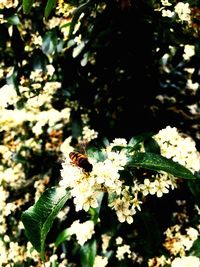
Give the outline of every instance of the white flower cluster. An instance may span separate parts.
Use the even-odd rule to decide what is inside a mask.
[[[189,23],[191,22],[190,14],[191,12],[190,8],[189,3],[178,2],[174,7],[174,10],[171,9],[173,8],[168,9],[167,7],[171,7],[173,5],[167,0],[161,0],[161,7],[159,9],[155,9],[162,12],[162,16],[164,17],[168,17],[170,18],[176,15],[177,15],[177,20],[182,22],[185,21]]]
[[[18,0],[1,0],[0,3],[0,9],[4,9],[4,8],[8,9],[9,8],[13,8],[17,7],[18,3],[19,3]]]
[[[184,256],[186,255],[186,251],[189,251],[191,248],[195,240],[198,238],[199,234],[199,233],[195,228],[191,227],[185,229],[186,234],[181,233],[181,226],[179,225],[174,225],[166,230],[165,233],[166,236],[165,243],[163,244],[165,248],[169,251],[171,255],[175,255],[175,256],[179,255]]]
[[[98,255],[95,257],[94,266],[95,267],[103,267],[107,266],[108,262],[108,259],[105,257]]]
[[[79,220],[75,220],[69,228],[69,232],[76,235],[77,241],[81,246],[85,244],[84,243],[88,240],[91,239],[91,238],[94,233],[94,222],[89,220],[82,223],[81,224]]]
[[[163,266],[168,265],[172,267],[188,267],[192,266],[195,267],[199,267],[200,265],[200,261],[199,257],[193,255],[190,250],[192,248],[194,241],[198,239],[199,237],[199,231],[192,227],[189,227],[185,229],[184,230],[182,225],[177,224],[168,228],[164,233],[166,236],[165,241],[163,245],[168,251],[170,253],[170,257],[167,257],[163,255],[149,259],[148,264],[149,267],[155,267],[155,266],[159,267]],[[155,264],[156,261],[156,266]]]
[[[125,165],[126,161],[126,157],[125,153],[114,153],[110,152],[109,156],[105,161],[101,162],[97,162],[93,159],[88,158],[90,162],[93,166],[93,170],[89,175],[83,172],[82,169],[72,165],[69,156],[62,165],[61,175],[62,179],[59,184],[59,185],[67,188],[71,188],[71,194],[74,198],[74,202],[76,206],[76,211],[83,209],[87,211],[91,207],[95,208],[98,207],[98,200],[102,192],[106,190],[107,192],[112,193],[116,192],[120,195],[122,185],[122,181],[118,180],[120,176],[118,171]]]
[[[157,135],[154,136],[154,138],[158,143],[160,146],[161,150],[161,154],[165,157],[170,159],[183,165],[192,171],[199,171],[200,169],[200,153],[197,151],[195,142],[194,141],[190,136],[187,136],[182,133],[179,133],[178,129],[174,127],[167,126],[166,128],[159,131]]]
[[[84,141],[89,142],[94,139],[97,138],[98,134],[94,129],[90,129],[89,126],[84,126],[83,129],[83,134],[82,132],[83,136],[83,140],[86,140]]]
[[[0,105],[0,109],[4,109],[9,105],[15,104],[18,99],[16,91],[13,85],[6,85],[8,84],[4,85],[4,86],[0,88],[0,98],[1,100]]]
[[[127,254],[127,257],[130,258],[131,256],[131,254],[130,245],[124,244],[125,245],[118,246],[116,253],[116,258],[117,256],[118,260],[122,260],[125,259],[125,254]]]
[[[141,210],[142,199],[149,194],[161,197],[172,189],[176,188],[176,179],[173,175],[160,171],[153,175],[145,176],[143,181],[140,180],[134,177],[130,182],[131,186],[126,185],[124,180],[121,179],[120,174],[127,162],[127,150],[123,149],[119,151],[113,151],[113,147],[118,146],[126,148],[127,144],[126,140],[122,138],[117,138],[104,149],[102,151],[105,157],[104,161],[98,161],[92,158],[88,158],[89,162],[93,165],[93,170],[89,173],[85,173],[78,165],[71,162],[71,161],[68,155],[62,165],[61,176],[62,178],[59,183],[60,186],[70,189],[71,194],[75,205],[76,211],[83,210],[88,211],[90,207],[94,208],[98,207],[104,192],[108,192],[109,206],[115,211],[119,221],[131,224],[133,221],[133,216],[136,212]],[[160,131],[155,137],[161,148],[161,154],[166,157],[176,161],[194,171],[199,169],[199,155],[196,150],[194,141],[188,137],[182,137],[175,128],[168,127]],[[65,147],[64,152],[67,153],[67,147],[70,153],[72,148],[69,145]]]
[[[194,256],[182,256],[184,257],[179,257],[174,259],[172,262],[171,267],[191,267],[189,266],[195,267],[199,267],[200,265],[200,259],[198,257]]]
[[[189,5],[189,3],[178,2],[175,7],[175,11],[178,16],[180,21],[186,21],[190,22],[190,15],[191,11]]]

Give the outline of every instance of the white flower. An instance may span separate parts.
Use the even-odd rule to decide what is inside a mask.
[[[193,81],[190,79],[188,79],[187,82],[187,87],[193,91],[197,91],[197,90],[199,87],[199,83],[195,82],[194,84]]]
[[[171,267],[198,267],[200,266],[200,259],[198,257],[194,256],[182,256],[184,257],[179,257],[174,259],[172,262]]]
[[[126,165],[127,161],[127,157],[125,152],[124,151],[116,152],[112,151],[108,151],[107,154],[107,158],[113,162],[111,163],[117,167],[119,168],[117,169],[123,169],[122,167]]]
[[[154,184],[157,196],[158,197],[162,197],[164,193],[168,193],[169,191],[167,187],[169,186],[167,182],[165,181],[160,180],[156,180]]]
[[[95,129],[90,129],[89,126],[84,126],[83,129],[83,133],[82,131],[83,136],[83,140],[87,140],[85,141],[89,142],[94,139],[97,138],[98,134],[99,133],[94,130]]]
[[[166,128],[159,131],[157,135],[153,136],[158,143],[160,147],[161,151],[161,155],[162,155],[167,158],[171,159],[183,165],[187,168],[194,172],[195,171],[199,171],[200,169],[200,153],[197,151],[195,142],[194,141],[191,137],[184,135],[183,134],[178,132],[177,128],[168,126]]]
[[[127,143],[126,139],[122,138],[115,138],[112,142],[109,147],[111,147],[111,148],[115,146],[124,146],[124,148],[127,144]]]
[[[163,9],[162,12],[162,16],[165,17],[169,17],[170,18],[174,16],[174,12],[170,10],[167,10]]]
[[[162,5],[165,6],[171,6],[171,3],[167,0],[161,0]]]
[[[94,222],[92,221],[88,221],[81,223],[80,224],[79,220],[77,220],[73,222],[69,229],[69,230],[71,234],[75,234],[78,242],[81,246],[85,244],[84,243],[88,240],[91,239],[91,238],[94,233]]]
[[[189,7],[189,3],[178,2],[175,7],[175,11],[178,15],[179,19],[182,21],[188,21],[189,23],[190,19],[190,15],[191,11]]]
[[[185,45],[184,48],[184,52],[183,57],[185,60],[189,60],[194,54],[195,56],[195,46],[193,45]]]
[[[60,151],[62,152],[65,157],[69,155],[69,153],[73,151],[74,149],[70,144],[72,139],[71,135],[70,137],[66,138],[63,142],[60,147]]]
[[[9,105],[15,104],[16,103],[18,99],[17,95],[16,90],[15,90],[13,85],[6,85],[8,84],[4,85],[4,86],[0,88],[0,98],[1,100],[0,104],[0,108],[5,108]]]
[[[116,239],[116,243],[117,245],[121,245],[123,241],[124,240],[120,237],[117,237]]]
[[[150,182],[150,180],[146,178],[144,181],[144,184],[140,184],[139,187],[141,190],[143,195],[145,196],[149,194],[154,195],[156,193],[156,189],[154,185],[154,182]]]
[[[93,171],[91,175],[93,175],[95,178],[97,183],[106,185],[104,186],[111,189],[111,190],[115,190],[118,186],[118,182],[120,183],[119,187],[121,184],[120,180],[119,182],[119,177],[118,168],[114,165],[113,164],[111,160],[107,159],[103,162],[99,162],[93,165]]]
[[[108,262],[108,259],[105,257],[98,255],[96,255],[93,267],[103,267],[107,266]]]
[[[54,74],[55,70],[54,66],[50,64],[46,65],[47,70],[47,74],[50,76],[52,76]]]
[[[127,257],[130,258],[131,256],[131,254],[130,245],[128,245],[124,244],[124,245],[118,247],[116,252],[116,256],[118,260],[121,260],[125,259],[125,254],[127,254]]]
[[[133,218],[132,216],[137,212],[133,209],[131,209],[130,201],[128,199],[124,198],[120,199],[121,198],[117,198],[111,203],[110,204],[116,211],[117,216],[119,221],[120,222],[122,223],[126,221],[129,224],[133,223]]]
[[[59,181],[59,185],[66,188],[69,187],[73,188],[76,184],[76,182],[82,179],[83,175],[83,174],[80,168],[73,166],[69,161],[68,163],[68,159],[66,159],[66,160],[62,165],[61,176],[62,178],[60,182]]]
[[[102,234],[102,249],[103,253],[106,253],[107,249],[108,248],[111,237],[110,235],[106,234]]]
[[[188,235],[191,239],[191,240],[195,241],[198,237],[199,235],[198,231],[194,228],[192,227],[190,227],[186,229],[187,236]]]

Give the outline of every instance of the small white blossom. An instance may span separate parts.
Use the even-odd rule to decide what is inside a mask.
[[[83,140],[87,140],[85,141],[90,142],[92,140],[97,138],[98,136],[98,131],[97,133],[94,129],[90,129],[89,126],[85,126],[84,125],[82,134],[83,136]]]
[[[191,11],[189,7],[189,3],[178,2],[175,7],[175,12],[176,12],[178,16],[181,21],[188,21],[189,23],[190,19],[190,15]]]
[[[194,228],[192,227],[190,227],[186,229],[187,236],[188,235],[191,239],[191,240],[195,241],[198,237],[199,235],[198,231]]]
[[[140,188],[143,195],[146,196],[149,194],[154,195],[156,193],[156,189],[154,185],[154,182],[152,182],[148,179],[146,178],[144,181],[144,183],[139,185],[139,189]]]
[[[0,104],[0,108],[5,108],[9,105],[15,104],[16,103],[18,99],[17,95],[16,90],[15,90],[13,85],[6,85],[8,84],[4,85],[4,86],[0,88],[0,98],[1,100]]]
[[[162,197],[164,193],[168,193],[169,191],[168,186],[169,186],[167,182],[165,181],[160,180],[156,180],[154,185],[155,187],[156,192],[157,196],[158,197]]]
[[[184,48],[184,52],[183,57],[185,60],[189,60],[194,54],[195,56],[195,46],[193,45],[185,45]]]
[[[108,262],[108,259],[105,257],[98,255],[96,255],[93,267],[103,267],[107,266]]]
[[[168,126],[166,128],[159,131],[157,135],[153,136],[158,143],[160,147],[161,151],[161,155],[162,155],[167,158],[171,159],[183,165],[187,168],[191,170],[192,172],[200,170],[200,153],[197,151],[195,142],[194,141],[191,137],[184,135],[183,134],[178,132],[177,128]]]
[[[69,229],[69,230],[71,234],[75,234],[78,242],[81,246],[85,244],[84,243],[88,240],[91,239],[91,238],[94,233],[94,225],[93,221],[87,221],[82,223],[81,224],[79,220],[77,220],[73,222]]]
[[[174,259],[172,262],[171,267],[198,267],[200,266],[200,259],[198,257],[194,256],[182,256],[184,257],[179,257]]]
[[[123,243],[123,239],[121,237],[117,237],[116,239],[116,243],[117,245],[121,245]]]
[[[162,5],[165,6],[171,6],[171,3],[167,0],[161,0]]]
[[[174,12],[170,10],[167,10],[163,9],[162,12],[162,16],[165,17],[169,17],[170,18],[174,16]]]
[[[131,256],[131,254],[130,245],[128,245],[124,244],[124,245],[118,247],[116,252],[116,256],[118,260],[121,260],[125,259],[125,254],[127,254],[127,257],[130,258]]]
[[[111,236],[107,234],[103,234],[102,237],[102,249],[103,253],[106,253],[106,251],[109,245],[109,242],[111,238]]]

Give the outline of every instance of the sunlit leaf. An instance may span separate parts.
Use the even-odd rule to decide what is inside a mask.
[[[190,250],[191,250],[193,255],[200,258],[200,238],[199,238],[195,240]]]
[[[57,247],[62,243],[67,240],[69,240],[71,236],[71,233],[68,228],[66,229],[64,229],[57,237],[55,242],[55,246]]]
[[[54,31],[48,31],[43,38],[42,47],[42,51],[46,54],[53,54],[55,52],[57,43],[57,39],[56,35]]]
[[[19,17],[15,14],[7,18],[7,22],[12,25],[19,25],[20,23]]]
[[[81,247],[80,255],[81,259],[81,266],[84,267],[92,267],[94,266],[94,262],[97,250],[97,247],[96,240],[91,240],[93,241],[88,242]]]
[[[136,152],[132,157],[131,156],[127,165],[129,167],[139,167],[151,170],[160,171],[164,171],[173,175],[180,178],[189,179],[196,179],[192,172],[185,167],[178,163],[164,157],[160,155],[152,153],[148,153]]]
[[[26,14],[28,14],[30,11],[34,2],[34,0],[22,0],[23,12]]]
[[[146,133],[140,135],[134,136],[129,140],[128,145],[129,146],[131,146],[133,150],[137,150],[136,149],[141,142],[143,142],[148,139],[154,134],[152,133],[148,133],[150,132]]]
[[[45,250],[45,240],[54,220],[58,213],[62,208],[65,203],[70,196],[66,190],[62,188],[55,188],[53,187],[46,190],[39,199],[36,203],[27,210],[23,212],[22,217],[22,221],[24,225],[27,237],[34,247],[40,254],[43,261],[45,258],[44,254]]]
[[[48,0],[48,1],[45,8],[45,18],[47,19],[49,16],[51,12],[55,6],[56,4],[56,0]]]

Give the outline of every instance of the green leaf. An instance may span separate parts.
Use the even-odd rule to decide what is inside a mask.
[[[199,238],[195,240],[190,250],[192,254],[193,255],[197,257],[200,257],[200,238]]]
[[[87,148],[86,152],[88,156],[92,158],[97,160],[98,161],[104,161],[106,159],[106,155],[104,151],[102,151],[95,147],[90,147],[88,148]]]
[[[93,241],[88,242],[82,246],[80,252],[81,262],[81,266],[84,267],[93,267],[96,254],[97,250],[97,247],[96,240],[91,240]]]
[[[30,11],[34,2],[34,0],[22,0],[23,13],[24,12],[26,14],[28,14]]]
[[[89,211],[91,218],[91,219],[94,223],[95,224],[98,222],[99,216],[100,211],[102,202],[104,195],[103,191],[98,197],[98,202],[99,204],[97,208],[92,208],[90,207]]]
[[[45,259],[44,254],[45,248],[45,240],[48,233],[52,225],[53,221],[66,202],[70,195],[65,189],[52,187],[46,190],[39,199],[36,203],[27,210],[22,213],[22,218],[21,218],[25,228],[25,232],[29,240],[32,244],[35,249],[39,252],[43,261]]]
[[[128,143],[128,146],[132,147],[132,150],[137,150],[139,146],[140,143],[144,142],[144,141],[149,139],[153,134],[154,133],[152,133],[146,132],[148,133],[144,133],[140,135],[135,136],[130,139]]]
[[[7,18],[7,22],[12,25],[19,25],[20,23],[19,17],[15,14]]]
[[[50,54],[53,54],[55,52],[57,43],[57,39],[56,35],[54,31],[49,31],[47,32],[46,33],[44,37],[43,36],[42,49],[43,53],[48,54],[46,55]]]
[[[127,162],[127,167],[140,167],[146,169],[158,171],[164,171],[173,175],[180,178],[189,179],[196,179],[196,178],[191,171],[186,168],[182,165],[178,163],[164,157],[160,155],[153,153],[147,153],[137,152],[131,157],[130,158],[128,164]]]
[[[55,246],[57,247],[62,243],[67,240],[69,240],[71,236],[71,233],[68,228],[66,229],[64,229],[57,237],[55,242]]]
[[[149,139],[145,140],[144,139],[144,144],[145,152],[150,152],[158,154],[160,154],[160,147],[158,143],[154,139],[150,137]]]
[[[121,150],[125,148],[126,150],[127,147],[117,145],[112,147],[112,151],[116,152],[120,152]]]
[[[55,6],[56,4],[56,0],[48,0],[48,1],[45,8],[45,18],[47,19],[49,16],[52,10]]]

